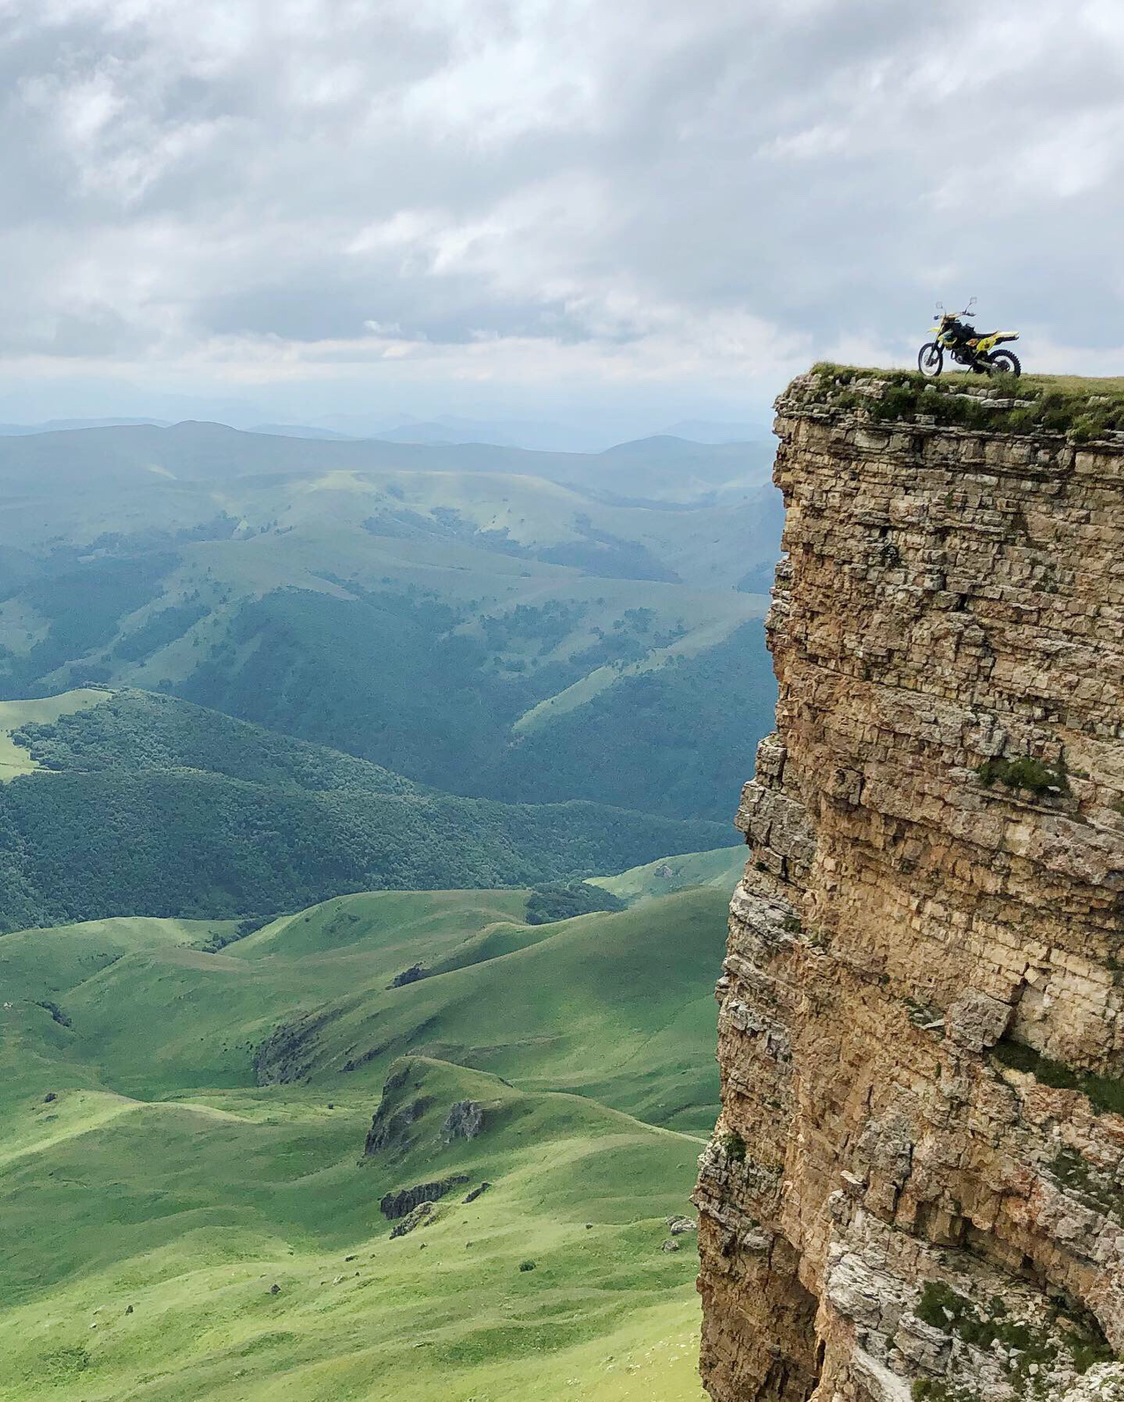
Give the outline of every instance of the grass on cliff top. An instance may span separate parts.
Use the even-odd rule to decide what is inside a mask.
[[[1111,431],[1124,431],[1124,377],[1094,378],[1027,374],[1016,380],[993,381],[963,372],[952,372],[934,381],[912,371],[843,366],[822,362],[813,367],[813,373],[823,388],[834,387],[830,405],[840,409],[864,409],[878,422],[908,420],[920,414],[932,416],[937,423],[970,429],[1015,434],[1054,433],[1078,442],[1092,441]],[[875,378],[888,386],[879,398],[850,385]],[[965,396],[965,390],[989,392],[990,397]],[[1013,407],[1005,407],[1010,399],[1021,401]]]

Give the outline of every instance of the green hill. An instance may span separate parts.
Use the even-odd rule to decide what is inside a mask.
[[[0,974],[7,992],[0,1052],[0,1207],[10,1228],[0,1267],[0,1400],[74,1398],[92,1402],[318,1402],[325,1397],[433,1402],[451,1395],[514,1402],[554,1402],[561,1386],[602,1402],[698,1402],[693,1237],[668,1252],[666,1218],[684,1210],[716,1098],[712,987],[723,945],[725,900],[705,889],[652,901],[638,910],[530,928],[518,921],[527,892],[387,892],[347,896],[279,921],[213,955],[202,951],[225,926],[121,919],[0,938]],[[379,1200],[400,1190],[457,1178],[428,1222],[393,1240]],[[451,1133],[450,1110],[466,1100],[479,1110],[480,1132],[470,1140]],[[415,964],[425,976],[389,989],[395,975]],[[469,1203],[465,1194],[486,1180],[491,1186]]]
[[[595,886],[631,906],[679,891],[701,886],[711,887],[728,896],[743,874],[747,856],[745,846],[723,847],[714,851],[690,853],[661,859],[615,876],[587,878],[587,884]]]
[[[0,702],[0,783],[22,774],[34,772],[38,766],[26,746],[15,742],[13,732],[26,724],[39,725],[54,723],[63,715],[96,705],[107,699],[104,690],[91,688],[74,690],[60,695],[21,702],[17,701]]]
[[[770,727],[774,689],[761,623],[779,535],[779,498],[764,483],[763,462],[743,448],[652,442],[588,456],[317,441],[237,433],[214,425],[134,426],[0,439],[5,508],[0,524],[0,698],[41,697],[93,684],[160,690],[350,753],[449,792],[519,802],[576,798],[684,816],[725,817],[759,738]],[[681,743],[684,716],[697,728],[696,744]],[[742,696],[736,720],[724,697]]]
[[[149,929],[170,931],[130,950],[118,945],[120,922],[93,922],[50,932],[13,933],[0,940],[0,971],[11,1000],[25,995],[49,974],[46,997],[67,1021],[66,1046],[96,1048],[95,1060],[113,1068],[113,1089],[145,1099],[170,1094],[179,1086],[347,1082],[377,1089],[394,1057],[419,1052],[498,1074],[525,1086],[582,1092],[648,1121],[704,1132],[714,1120],[717,1106],[710,1053],[700,1059],[698,1049],[713,1042],[713,982],[724,950],[726,893],[704,888],[665,897],[656,913],[647,905],[620,913],[599,912],[551,925],[522,924],[528,892],[382,892],[343,896],[275,922],[213,954],[215,926],[204,921],[188,947],[179,923],[150,922]],[[64,940],[81,948],[82,956],[59,953]],[[412,982],[392,986],[408,969],[421,972]]]
[[[379,888],[522,886],[627,867],[658,852],[698,848],[721,840],[727,829],[716,823],[650,817],[590,803],[510,804],[457,797],[428,790],[374,765],[166,697],[132,691],[106,695],[101,701],[45,724],[8,725],[9,740],[25,746],[33,769],[0,788],[0,921],[7,929],[133,913],[162,916],[225,917],[296,909],[333,892]]]

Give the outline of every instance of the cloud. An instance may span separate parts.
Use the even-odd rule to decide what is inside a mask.
[[[932,300],[979,296],[984,316],[1027,329],[1027,359],[1121,371],[1119,231],[1124,210],[1124,13],[1115,0],[1025,0],[1014,10],[954,0],[932,8],[885,0],[616,0],[192,0],[0,0],[0,177],[7,196],[0,248],[4,311],[0,351],[10,370],[37,374],[54,359],[91,369],[283,382],[383,367],[425,382],[641,384],[774,384],[808,358],[853,350],[904,361],[925,330]]]

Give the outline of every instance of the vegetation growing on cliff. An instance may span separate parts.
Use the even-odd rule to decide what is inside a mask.
[[[813,367],[813,373],[827,404],[834,409],[863,411],[875,422],[907,421],[923,416],[940,425],[1016,435],[1041,433],[1065,436],[1075,442],[1088,442],[1114,432],[1124,432],[1124,378],[1092,379],[1047,375],[1021,377],[1015,386],[996,386],[966,374],[953,374],[938,383],[915,372],[842,366],[824,362]]]
[[[1009,789],[1021,789],[1036,795],[1068,792],[1069,784],[1064,765],[1051,766],[1044,761],[1028,755],[1013,758],[999,757],[989,757],[977,770],[983,786],[991,788],[997,781]]]
[[[724,1134],[719,1141],[723,1153],[729,1161],[737,1163],[744,1163],[746,1159],[747,1147],[744,1138],[736,1132],[731,1131]]]
[[[1124,1226],[1124,1185],[1111,1172],[1098,1168],[1077,1151],[1067,1147],[1059,1151],[1050,1163],[1050,1170],[1059,1181],[1085,1204]]]
[[[992,1048],[992,1055],[1002,1065],[1021,1072],[1032,1074],[1042,1084],[1056,1089],[1075,1090],[1086,1096],[1097,1111],[1124,1115],[1124,1079],[1105,1077],[1089,1071],[1074,1068],[1045,1056],[1028,1046],[1005,1036]]]
[[[915,1314],[926,1324],[957,1337],[983,1352],[995,1353],[1018,1398],[1042,1398],[1048,1395],[1050,1369],[1069,1364],[1081,1375],[1096,1363],[1112,1362],[1114,1355],[1096,1319],[1075,1303],[1052,1302],[1047,1321],[1038,1323],[1014,1317],[1003,1300],[996,1296],[986,1304],[976,1304],[943,1281],[926,1281]],[[956,1396],[956,1389],[936,1380],[928,1390],[914,1390],[914,1396],[940,1402]],[[1059,1332],[1047,1327],[1061,1321],[1064,1328]]]

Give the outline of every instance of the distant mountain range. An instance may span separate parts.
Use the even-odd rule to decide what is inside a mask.
[[[486,421],[444,416],[431,420],[410,419],[377,427],[363,421],[346,428],[307,424],[270,422],[255,424],[244,430],[257,434],[329,441],[352,441],[375,440],[394,443],[449,446],[479,444],[541,452],[576,453],[598,453],[618,444],[613,436],[554,423],[527,421]],[[703,444],[757,443],[768,439],[771,430],[766,423],[687,420],[662,428],[655,436],[668,436]],[[60,418],[33,424],[0,424],[0,438],[84,429],[146,425],[165,428],[188,421],[144,417]]]
[[[373,472],[390,470],[510,473],[539,477],[608,498],[685,502],[729,500],[760,488],[767,482],[773,450],[768,443],[706,445],[666,436],[616,446],[597,454],[546,452],[482,444],[420,444],[379,440],[318,439],[247,432],[217,424],[188,421],[170,426],[142,424],[83,427],[0,436],[0,482],[71,484],[139,481],[156,474],[188,482],[265,474],[275,475],[326,471]]]
[[[170,427],[170,421],[148,418],[74,418],[50,420],[35,424],[0,424],[0,436],[23,436],[60,431],[68,431],[80,429],[144,425],[163,427]]]

